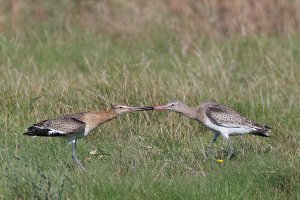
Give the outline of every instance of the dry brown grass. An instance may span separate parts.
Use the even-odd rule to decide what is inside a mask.
[[[84,0],[69,0],[57,1],[56,5],[45,1],[40,1],[30,0],[26,1],[20,0],[11,0],[9,1],[1,0],[0,17],[0,31],[3,33],[8,33],[20,34],[31,29],[39,22],[46,23],[52,20],[60,21],[63,28],[70,31],[75,27],[99,33],[104,32],[118,36],[129,36],[146,35],[151,27],[164,27],[176,32],[182,39],[184,43],[190,43],[193,38],[198,35],[203,36],[208,35],[217,38],[239,36],[253,36],[257,35],[278,36],[288,36],[300,33],[300,0],[294,0],[287,1],[281,0],[249,0],[245,1],[241,0],[168,0],[162,1],[156,0],[152,1],[138,0],[123,1],[119,0],[106,1]]]

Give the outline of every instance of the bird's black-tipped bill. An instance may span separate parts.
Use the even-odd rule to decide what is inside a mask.
[[[154,107],[135,107],[131,109],[134,111],[141,111],[154,110]]]

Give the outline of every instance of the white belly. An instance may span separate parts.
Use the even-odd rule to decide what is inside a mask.
[[[84,133],[84,137],[88,135],[89,135],[89,133],[96,127],[90,126],[86,126]]]
[[[208,119],[206,119],[204,123],[206,127],[213,131],[213,132],[217,132],[221,133],[221,135],[227,138],[230,136],[242,135],[245,134],[249,133],[253,131],[253,128],[247,127],[230,128],[228,127],[219,126],[213,123]]]
[[[223,127],[217,126],[217,125],[213,123],[207,118],[204,122],[204,125],[208,128],[213,131],[220,132],[221,133],[222,132],[222,128],[225,128]]]

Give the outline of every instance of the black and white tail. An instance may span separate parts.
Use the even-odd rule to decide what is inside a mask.
[[[251,133],[254,135],[256,135],[265,137],[269,137],[269,133],[270,133],[272,128],[271,127],[267,125],[263,125],[256,123],[255,124],[255,132]]]
[[[47,128],[40,127],[36,126],[32,126],[27,129],[27,130],[28,131],[23,134],[23,135],[34,136],[41,136],[48,137],[63,136],[64,134],[58,131]]]

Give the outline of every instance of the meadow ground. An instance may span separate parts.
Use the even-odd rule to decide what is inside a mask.
[[[108,33],[97,33],[74,28],[60,30],[60,26],[51,22],[58,26],[51,30],[52,25],[33,28],[21,34],[11,35],[7,32],[0,36],[1,51],[0,58],[0,130],[1,134],[0,147],[0,199],[201,199],[300,199],[300,125],[300,39],[296,37],[258,36],[215,39],[208,37],[195,37],[190,47],[186,50],[177,34],[168,27],[163,26],[151,28],[146,36],[131,36],[121,37]],[[219,165],[216,160],[226,158],[226,144],[221,137],[216,143],[213,157],[205,160],[205,151],[212,138],[212,133],[196,122],[176,113],[154,111],[126,114],[113,121],[102,125],[88,137],[79,141],[77,145],[77,155],[87,168],[86,172],[79,171],[74,165],[71,158],[71,146],[64,140],[56,138],[32,138],[21,135],[28,126],[38,121],[68,113],[107,109],[111,104],[120,102],[132,105],[156,105],[175,99],[181,100],[194,107],[209,98],[232,107],[251,119],[273,126],[271,137],[267,138],[248,136],[232,138],[236,157]],[[98,154],[89,154],[96,149]]]

